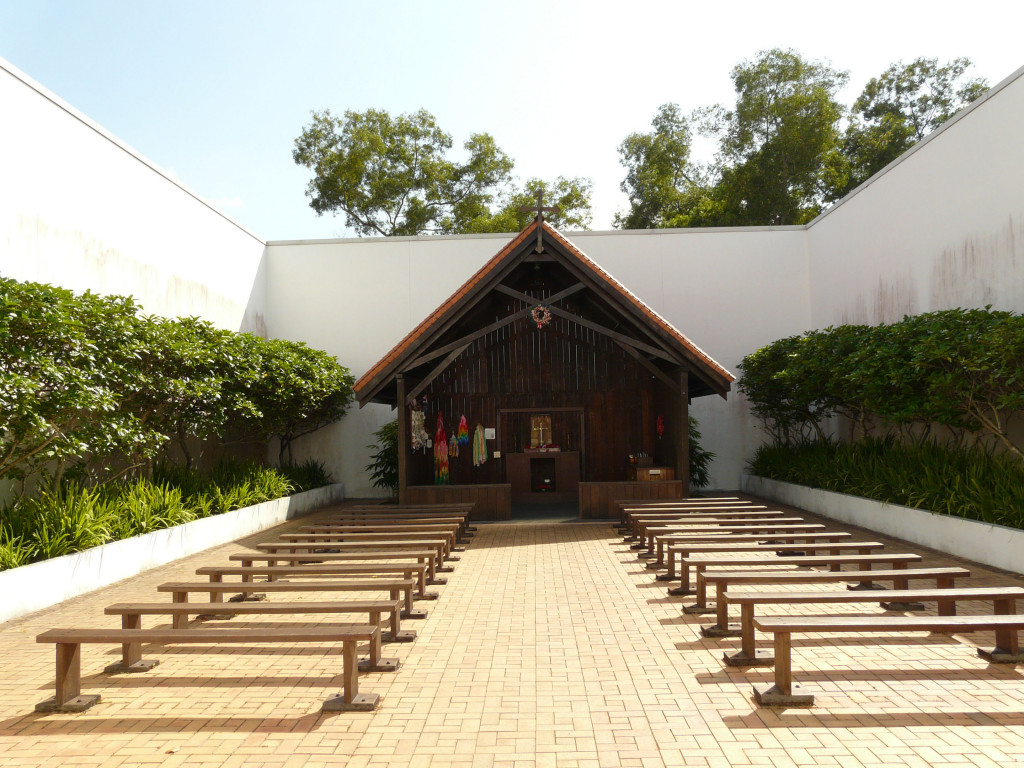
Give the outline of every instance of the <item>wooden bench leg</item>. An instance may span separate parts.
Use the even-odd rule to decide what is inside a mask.
[[[756,650],[755,641],[754,610],[754,603],[750,602],[741,603],[741,650],[734,655],[724,654],[724,661],[729,666],[770,666],[774,664],[774,656],[764,653],[759,654]]]
[[[729,623],[728,602],[722,597],[726,590],[724,583],[718,583],[716,587],[716,604],[715,608],[716,616],[716,625],[702,627],[701,634],[706,637],[734,637],[741,634],[740,628],[730,627]]]
[[[676,588],[669,588],[669,595],[686,595],[693,592],[690,582],[690,567],[686,557],[690,556],[688,551],[682,551],[678,553],[679,555],[679,569],[678,573],[680,582],[680,586]],[[674,561],[670,568],[670,572],[674,572]]]
[[[990,651],[978,649],[979,656],[993,663],[1010,663],[1015,664],[1024,663],[1024,655],[1020,650],[1017,630],[1012,628],[1001,628],[995,630],[995,648]],[[999,615],[1011,615],[1015,613],[1015,601],[1012,597],[1007,599],[998,599],[994,601],[994,614]]]
[[[159,664],[159,660],[142,660],[141,655],[141,643],[123,643],[122,648],[122,661],[106,666],[104,671],[108,673],[136,673],[147,672]],[[132,630],[141,629],[141,614],[122,614],[122,628]]]
[[[392,600],[396,599],[403,598],[404,602],[404,608],[402,612],[402,617],[409,619],[424,619],[428,615],[426,611],[418,611],[413,609],[412,594],[412,590],[403,588],[401,589],[391,589],[390,594]]]
[[[209,598],[211,603],[223,601],[223,594],[219,592],[209,592]],[[210,583],[223,583],[223,577],[218,574],[210,574]]]
[[[400,665],[398,658],[381,658],[381,638],[380,613],[376,611],[376,625],[377,629],[369,643],[369,652],[368,659],[359,661],[358,668],[360,672],[389,672],[396,671]]]
[[[805,694],[800,691],[800,686],[794,684],[792,680],[791,659],[791,632],[775,632],[774,640],[775,660],[775,681],[773,686],[762,690],[755,686],[753,690],[755,701],[761,706],[805,707],[813,705],[814,699],[813,695]]]
[[[696,601],[694,605],[684,606],[683,612],[690,615],[711,613],[712,612],[707,606],[707,586],[704,577],[704,570],[699,564],[696,568]],[[722,589],[725,589],[726,582],[719,582]]]
[[[36,705],[35,710],[39,712],[78,712],[86,710],[101,700],[99,695],[82,695],[80,689],[81,672],[80,643],[56,643],[56,667],[55,696]]]
[[[372,711],[377,707],[380,698],[378,694],[368,693],[358,694],[358,658],[356,640],[344,640],[343,645],[343,693],[327,699],[322,706],[322,711]]]
[[[188,624],[188,613],[182,613],[173,615],[172,626],[175,629],[186,629]],[[188,592],[174,592],[172,600],[175,603],[184,603],[188,602]]]
[[[665,565],[666,569],[666,573],[656,575],[656,580],[663,581],[672,581],[676,579],[675,562],[676,551],[668,550],[666,553],[666,560]]]

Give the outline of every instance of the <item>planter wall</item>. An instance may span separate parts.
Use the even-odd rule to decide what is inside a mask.
[[[110,543],[84,551],[0,572],[0,622],[8,621],[189,555],[229,542],[273,526],[322,506],[344,500],[345,486],[339,483],[127,539]]]
[[[993,567],[1017,573],[1024,573],[1024,531],[1017,529],[931,512],[744,474],[742,488],[746,493],[787,504],[836,520],[865,528]]]

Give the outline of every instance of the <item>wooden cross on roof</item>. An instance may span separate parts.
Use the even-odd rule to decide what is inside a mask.
[[[544,219],[544,212],[549,212],[556,213],[560,212],[560,208],[557,206],[544,207],[543,202],[544,189],[540,188],[536,194],[537,202],[535,206],[521,206],[520,212],[536,212],[536,219],[538,223],[537,232],[537,245],[535,249],[535,253],[543,253],[544,249],[542,239],[542,226]]]

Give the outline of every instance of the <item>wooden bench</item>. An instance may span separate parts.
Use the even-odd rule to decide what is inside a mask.
[[[262,542],[251,545],[252,549],[265,553],[302,554],[330,554],[371,551],[388,552],[416,548],[428,548],[434,551],[434,572],[452,572],[454,567],[445,565],[445,560],[458,561],[457,557],[445,557],[445,544],[443,540],[420,539],[395,542],[384,540],[354,541],[323,543],[302,543],[275,541]]]
[[[995,630],[997,647],[990,651],[978,649],[977,654],[992,663],[1023,663],[1024,658],[1019,649],[1017,632],[1024,627],[1024,615],[1006,615],[958,616],[839,616],[817,617],[774,617],[755,620],[756,629],[774,634],[774,685],[764,690],[754,687],[754,698],[760,706],[813,706],[814,696],[806,693],[793,683],[791,661],[791,637],[793,633],[816,632],[898,632],[921,631],[957,633]]]
[[[734,654],[724,654],[724,660],[728,666],[772,666],[775,657],[755,651],[755,609],[757,605],[775,605],[861,603],[867,602],[866,595],[848,590],[840,592],[756,592],[746,593],[724,592],[722,598],[726,603],[739,605],[741,612],[740,630],[741,650]],[[939,616],[956,616],[956,601],[993,601],[993,614],[1015,614],[1015,600],[1024,598],[1024,587],[982,587],[980,588],[896,590],[885,591],[885,600],[878,602],[885,610],[924,610],[923,602],[937,602]]]
[[[660,534],[655,537],[653,543],[654,550],[637,556],[641,559],[654,558],[656,563],[660,564],[664,562],[665,549],[671,545],[694,540],[690,537],[698,535],[756,534],[761,535],[763,539],[772,534],[794,534],[820,532],[826,528],[825,524],[813,523],[778,523],[772,522],[753,526],[727,524],[709,527],[699,527]]]
[[[403,513],[383,514],[371,512],[347,511],[343,513],[336,513],[318,520],[314,525],[332,525],[362,523],[385,524],[412,523],[452,525],[456,526],[457,538],[472,538],[473,534],[468,531],[467,518],[463,515],[444,515],[437,513]]]
[[[751,503],[735,497],[717,497],[713,498],[701,498],[666,500],[618,500],[613,502],[620,510],[620,526],[625,525],[627,510],[643,510],[670,507],[688,508],[697,505],[717,506],[722,505],[742,505]]]
[[[824,550],[833,555],[839,555],[842,550],[852,550],[862,554],[870,554],[872,550],[882,549],[885,545],[880,542],[849,541],[820,544],[814,542],[787,544],[783,543],[767,544],[759,541],[722,544],[710,543],[677,545],[666,549],[667,573],[656,575],[656,581],[671,581],[678,578],[681,583],[679,588],[669,589],[669,595],[682,595],[691,593],[687,557],[697,553],[764,552],[772,551],[779,556],[790,556],[799,557],[813,555],[819,550]],[[676,561],[677,555],[680,563],[677,576]],[[767,565],[773,560],[764,560]]]
[[[471,525],[473,513],[477,506],[477,502],[461,502],[448,504],[408,504],[404,505],[392,504],[357,504],[343,507],[337,510],[338,515],[353,512],[369,512],[383,514],[453,514],[464,516],[467,524],[465,531],[471,532],[476,529]]]
[[[850,540],[852,534],[848,532],[835,531],[813,532],[790,534],[731,534],[676,537],[674,543],[668,543],[663,550],[667,562],[668,574],[665,578],[669,580],[674,572],[676,555],[681,557],[695,545],[720,545],[724,547],[745,544],[756,545],[766,550],[783,551],[782,546],[790,546],[803,543],[804,548],[812,546],[823,548],[831,544],[837,544]]]
[[[742,517],[770,512],[777,515],[785,514],[776,510],[771,510],[762,505],[752,506],[746,507],[725,507],[721,508],[709,507],[696,507],[692,509],[668,509],[657,512],[628,512],[626,516],[626,524],[621,526],[629,529],[632,536],[636,538],[638,527],[652,520],[677,520],[689,517]]]
[[[234,553],[228,556],[229,561],[238,562],[245,567],[252,567],[257,561],[271,566],[281,563],[300,564],[304,563],[313,564],[318,563],[414,560],[427,566],[427,585],[443,585],[447,583],[445,579],[436,577],[435,560],[434,553],[427,549],[394,551],[362,549],[354,552],[286,555],[249,552]]]
[[[332,535],[349,533],[358,534],[366,533],[395,535],[400,534],[416,533],[425,535],[429,537],[443,537],[447,539],[449,544],[449,551],[464,551],[458,545],[459,528],[457,523],[430,524],[410,523],[397,523],[383,524],[371,521],[364,523],[350,521],[346,522],[313,524],[299,527],[298,532],[319,535],[328,534]]]
[[[358,692],[358,643],[379,640],[379,628],[370,624],[330,628],[216,629],[206,628],[182,630],[178,629],[144,630],[136,629],[52,629],[37,636],[37,643],[56,643],[56,677],[54,697],[37,705],[37,712],[81,712],[101,700],[99,695],[81,695],[81,645],[86,643],[134,645],[148,643],[165,645],[238,643],[243,644],[266,643],[341,643],[343,650],[343,693],[326,701],[322,707],[326,710],[371,710],[376,708],[379,698],[377,694]]]
[[[784,516],[774,513],[758,513],[757,518],[725,518],[701,516],[646,526],[641,537],[646,540],[646,544],[640,543],[632,547],[654,551],[657,537],[686,532],[692,530],[711,530],[720,529],[724,531],[733,532],[768,530],[780,526],[807,524],[806,519],[798,516]],[[823,524],[813,524],[823,528]]]
[[[859,567],[861,573],[871,572],[874,564],[888,564],[891,571],[906,569],[910,563],[918,563],[923,559],[919,553],[880,553],[879,554],[833,555],[823,555],[792,557],[779,557],[769,560],[764,558],[742,557],[723,557],[719,555],[693,555],[689,562],[694,568],[698,585],[707,581],[704,577],[707,567],[745,567],[762,568],[767,565],[794,566],[829,566],[829,573],[842,573],[842,565],[853,565]],[[704,635],[710,637],[736,636],[740,632],[730,629],[727,624],[717,624],[701,629]],[[698,588],[697,602],[706,603],[706,593],[701,593]],[[720,605],[724,610],[719,617],[727,611],[727,601],[716,601],[716,607]],[[871,587],[871,580],[865,580],[860,583],[865,587]],[[790,574],[795,571],[772,571],[769,573]],[[812,575],[821,571],[813,571]]]
[[[203,603],[184,602],[136,603],[119,603],[107,607],[103,613],[110,615],[121,615],[123,629],[141,629],[141,616],[146,615],[168,615],[172,617],[172,629],[187,629],[190,615],[212,618],[230,618],[237,615],[268,615],[368,613],[370,623],[381,628],[381,642],[410,642],[416,639],[416,632],[412,630],[402,630],[400,620],[403,603],[401,599],[389,600],[312,602],[283,602],[261,601]],[[121,666],[128,667],[117,671],[130,671],[140,656],[125,647]],[[383,630],[382,617],[386,613],[389,617],[389,632]]]
[[[660,513],[630,518],[629,535],[624,537],[623,542],[637,540],[642,543],[646,536],[645,531],[652,527],[667,527],[678,524],[687,525],[702,522],[711,522],[741,520],[776,519],[784,517],[786,513],[775,510],[758,509],[752,510],[717,512],[708,511],[690,512],[682,512],[671,514]]]
[[[777,584],[781,585],[849,581],[859,582],[856,586],[847,589],[865,590],[878,589],[874,581],[891,581],[897,590],[907,590],[911,579],[929,580],[934,579],[938,589],[953,588],[957,577],[967,577],[971,574],[967,569],[956,567],[937,567],[916,569],[901,568],[890,570],[845,571],[742,571],[702,572],[697,575],[697,604],[683,608],[684,613],[691,614],[709,613],[706,597],[708,582],[716,585],[716,601],[717,627],[728,627],[728,603],[720,596],[728,590],[728,584]]]
[[[280,577],[312,577],[321,576],[360,577],[399,574],[406,579],[415,580],[415,598],[420,599],[437,600],[438,593],[426,593],[425,588],[426,565],[409,563],[323,564],[316,564],[261,566],[207,566],[196,569],[197,575],[209,576],[211,582],[222,582],[224,576],[239,576],[243,582],[252,582],[254,576],[266,576],[269,583],[275,581]]]
[[[172,592],[174,602],[187,602],[189,592],[205,592],[210,594],[210,603],[223,603],[223,595],[233,593],[240,595],[254,595],[262,593],[291,592],[362,592],[387,591],[391,600],[402,597],[404,606],[402,618],[417,619],[426,618],[427,612],[413,610],[412,594],[415,586],[414,579],[383,579],[360,580],[334,579],[329,581],[263,582],[256,584],[252,582],[210,582],[206,583],[172,582],[159,585],[156,589],[161,592]]]
[[[355,543],[372,542],[386,542],[391,546],[399,547],[412,542],[430,541],[439,542],[442,548],[443,559],[447,560],[451,555],[454,539],[453,535],[435,534],[428,534],[421,532],[397,532],[393,533],[371,532],[354,532],[320,533],[282,533],[279,537],[281,542],[296,544],[310,544],[323,546],[326,544],[351,542]]]

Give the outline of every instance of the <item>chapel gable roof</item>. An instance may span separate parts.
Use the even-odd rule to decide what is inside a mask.
[[[597,328],[644,348],[662,352],[662,356],[689,371],[690,397],[715,394],[725,397],[735,377],[545,221],[535,220],[513,238],[457,290],[364,374],[353,386],[361,406],[371,401],[395,403],[395,376],[408,369],[409,364],[430,356],[430,352],[458,322],[491,293],[503,289],[502,281],[525,262],[553,262],[566,268],[595,299],[600,300],[609,312],[620,318],[643,339],[636,340],[601,327]],[[544,254],[534,253],[538,226],[542,227]],[[652,363],[645,357],[642,362],[649,368]]]

